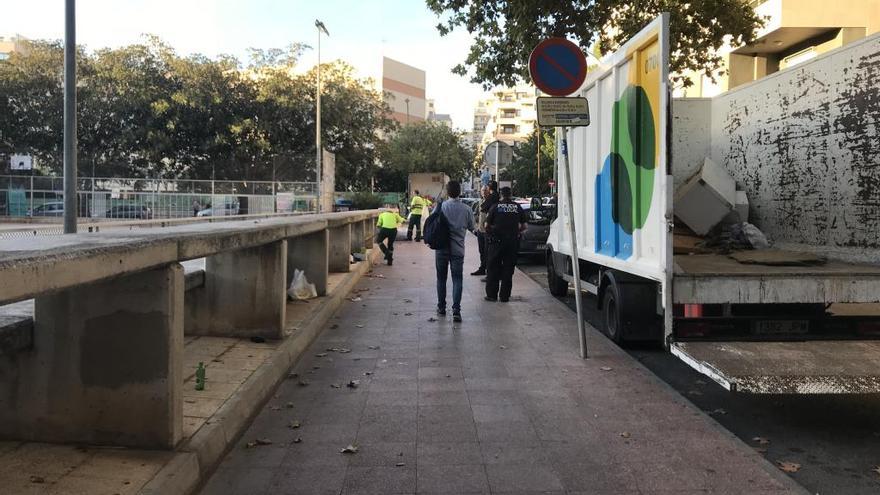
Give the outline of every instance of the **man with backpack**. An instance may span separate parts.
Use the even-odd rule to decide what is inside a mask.
[[[446,187],[448,199],[438,204],[426,222],[424,233],[426,242],[435,252],[435,264],[437,276],[437,314],[441,316],[446,315],[446,288],[449,271],[452,275],[452,303],[453,321],[458,322],[462,321],[461,312],[461,303],[463,288],[463,267],[466,231],[475,231],[472,209],[460,201],[461,185],[458,181],[450,181]]]

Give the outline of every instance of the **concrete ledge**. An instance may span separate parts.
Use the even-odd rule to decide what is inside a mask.
[[[244,431],[252,419],[269,399],[280,382],[285,379],[288,371],[312,342],[322,332],[332,316],[344,302],[347,296],[361,277],[371,269],[371,262],[363,262],[352,266],[352,271],[343,275],[344,279],[328,296],[319,300],[321,306],[298,324],[296,333],[287,338],[238,390],[180,449],[184,452],[175,457],[174,461],[165,465],[153,479],[140,491],[140,495],[186,495],[194,491],[200,480],[206,479]],[[374,250],[370,250],[368,260],[377,259]]]

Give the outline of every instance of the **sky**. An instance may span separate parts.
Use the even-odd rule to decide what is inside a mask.
[[[303,42],[315,47],[318,42],[314,20],[321,19],[331,35],[321,40],[321,61],[341,59],[353,65],[361,76],[381,78],[381,56],[387,56],[426,71],[427,97],[435,99],[437,112],[451,114],[455,127],[469,132],[472,126],[473,106],[483,93],[479,86],[468,82],[467,78],[452,74],[450,69],[465,58],[471,42],[471,36],[462,29],[442,38],[435,27],[439,21],[422,0],[78,0],[77,5],[77,43],[92,49],[121,46],[139,41],[143,33],[156,34],[182,54],[200,53],[205,55],[232,54],[245,61],[248,47],[265,48],[283,47],[293,42]],[[7,2],[0,11],[0,36],[20,35],[34,39],[64,39],[64,0],[21,0]],[[300,64],[306,69],[317,61],[316,49],[305,51]]]

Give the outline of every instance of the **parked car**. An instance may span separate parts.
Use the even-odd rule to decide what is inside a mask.
[[[105,218],[118,219],[153,219],[153,214],[151,208],[143,205],[121,205],[119,206],[115,206],[106,211]]]
[[[64,203],[60,201],[58,202],[50,202],[37,206],[31,210],[28,211],[28,215],[34,217],[62,217],[64,213]]]
[[[239,207],[239,203],[235,202],[226,202],[215,209],[213,205],[210,205],[197,213],[197,217],[222,216],[238,215],[240,212]]]
[[[550,227],[557,214],[556,205],[544,205],[532,200],[532,204],[521,204],[528,214],[528,220],[527,225],[520,242],[519,253],[521,255],[533,256],[544,255],[547,241],[550,231]],[[533,199],[540,201],[539,197]]]

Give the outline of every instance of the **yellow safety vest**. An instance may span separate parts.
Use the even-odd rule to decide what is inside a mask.
[[[411,213],[415,215],[421,215],[423,207],[426,206],[426,200],[419,196],[414,196],[411,201]]]
[[[380,228],[385,228],[396,229],[399,223],[406,221],[395,212],[387,211],[381,213],[378,218],[377,226]]]

